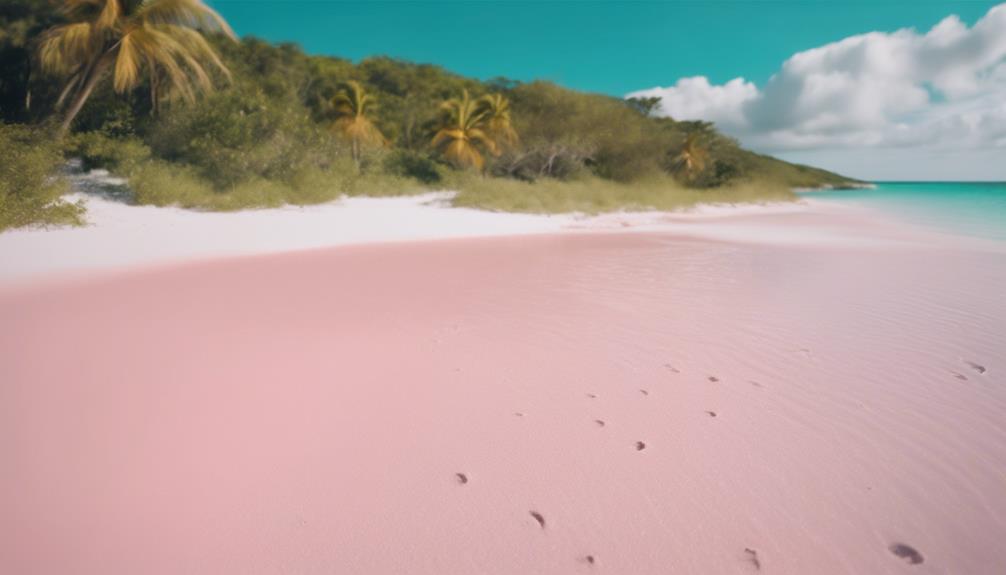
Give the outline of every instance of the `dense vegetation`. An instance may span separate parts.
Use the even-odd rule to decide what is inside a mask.
[[[52,134],[64,123],[72,132],[59,140],[65,154],[83,157],[88,167],[104,167],[128,178],[136,203],[220,209],[323,202],[345,194],[395,194],[430,189],[458,189],[456,203],[492,209],[532,211],[597,211],[622,208],[673,208],[705,201],[776,199],[789,197],[791,188],[847,184],[847,178],[748,152],[704,122],[686,122],[650,117],[653,101],[629,101],[566,89],[547,82],[481,81],[457,76],[440,68],[377,57],[355,63],[338,58],[306,55],[295,45],[273,45],[252,38],[234,42],[224,22],[200,16],[206,36],[169,28],[175,40],[158,37],[170,12],[152,13],[149,4],[202,6],[193,0],[171,1],[95,0],[76,2],[77,12],[58,11],[48,0],[8,0],[0,5],[0,119]],[[37,186],[40,221],[50,221],[66,207],[53,200],[54,189],[49,181]],[[89,29],[101,38],[81,40],[73,29],[51,27],[83,19],[108,25]],[[3,146],[25,146],[28,128],[5,127]],[[14,193],[4,187],[4,210],[14,197],[25,198],[34,185],[26,179]],[[23,156],[0,155],[0,174],[10,170]],[[54,144],[37,147],[38,154],[52,158]],[[0,220],[0,226],[27,223],[23,218]],[[115,3],[114,15],[101,11]]]
[[[82,206],[65,202],[60,198],[66,189],[65,182],[53,177],[63,161],[60,147],[51,139],[41,137],[37,132],[23,126],[0,124],[0,230],[32,224],[75,224],[81,222]]]

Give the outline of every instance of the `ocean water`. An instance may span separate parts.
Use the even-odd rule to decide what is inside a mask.
[[[832,202],[854,203],[879,210],[886,214],[913,224],[944,232],[1006,242],[1006,182],[878,182],[875,189],[835,190],[802,192],[803,197]]]

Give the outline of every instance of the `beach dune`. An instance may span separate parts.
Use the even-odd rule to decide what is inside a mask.
[[[724,242],[655,233],[572,234],[358,246],[205,262],[5,289],[0,295],[0,461],[0,573],[633,573],[994,573],[1006,571],[1006,344],[1006,261],[1002,253],[890,246],[884,249]]]

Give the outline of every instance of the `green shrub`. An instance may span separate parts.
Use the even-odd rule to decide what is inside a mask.
[[[199,177],[194,170],[188,167],[161,161],[151,160],[138,167],[129,177],[129,185],[133,193],[134,201],[138,204],[145,205],[166,206],[173,205],[189,208],[206,207],[209,198],[213,197],[215,193],[210,184]]]
[[[102,168],[121,176],[128,176],[136,171],[141,165],[150,160],[152,154],[150,148],[137,138],[131,137],[115,137],[109,136],[102,132],[88,132],[72,135],[67,144],[67,153],[81,158],[85,169]]]
[[[66,190],[66,182],[57,174],[63,162],[60,146],[50,136],[23,126],[0,123],[0,230],[31,225],[60,224],[78,225],[82,223],[83,205],[65,202],[61,197]]]
[[[258,208],[278,207],[286,204],[297,205],[309,205],[333,201],[343,195],[364,195],[375,196],[398,195],[422,190],[415,180],[378,173],[358,173],[353,162],[341,163],[327,170],[313,169],[302,170],[287,182],[254,177],[223,189],[219,188],[191,167],[161,160],[152,160],[145,163],[130,176],[129,181],[136,203],[146,205],[165,206],[222,211]]]
[[[387,155],[383,163],[383,168],[388,174],[408,178],[412,178],[424,184],[435,184],[442,181],[444,166],[433,160],[429,155],[414,151],[402,149],[394,151]]]
[[[644,116],[621,100],[606,96],[576,92],[545,82],[534,82],[517,87],[512,91],[513,109],[516,126],[522,142],[515,154],[522,157],[518,169],[508,170],[512,174],[526,180],[530,174],[563,178],[579,177],[584,168],[603,178],[621,181],[649,178],[662,172],[662,162],[672,141],[672,135],[656,120]]]
[[[291,188],[283,183],[266,180],[260,178],[248,179],[226,190],[220,190],[191,167],[157,160],[145,164],[130,177],[130,185],[134,193],[135,200],[139,205],[174,206],[191,209],[201,209],[219,211],[229,211],[250,208],[277,207],[283,205],[291,194]]]
[[[271,98],[253,87],[237,86],[210,96],[196,105],[179,105],[165,114],[150,133],[147,139],[157,157],[173,162],[192,166],[202,178],[210,182],[219,190],[229,190],[242,183],[263,179],[289,183],[303,171],[328,169],[340,156],[346,155],[343,146],[321,126],[311,121],[307,111],[300,103]]]

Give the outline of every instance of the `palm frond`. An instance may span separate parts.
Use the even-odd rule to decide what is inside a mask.
[[[39,47],[39,57],[44,70],[57,74],[65,74],[82,62],[92,60],[95,56],[100,47],[98,40],[91,24],[87,22],[79,22],[54,27],[44,34]]]
[[[135,87],[139,79],[141,63],[141,54],[132,34],[127,34],[121,38],[115,58],[113,77],[113,87],[116,92],[122,93]]]
[[[192,101],[196,98],[192,85],[192,79],[183,65],[186,61],[185,50],[183,46],[169,34],[154,27],[140,27],[130,34],[142,53],[154,68],[162,70],[166,73],[169,81],[169,87],[175,89],[186,101]]]
[[[494,141],[498,149],[497,154],[501,148],[515,146],[519,139],[516,131],[511,124],[510,102],[501,94],[487,94],[478,100],[477,107],[483,115],[487,131]]]
[[[69,21],[94,21],[101,13],[107,0],[63,0],[60,11]]]
[[[484,129],[486,126],[487,112],[481,100],[473,100],[468,91],[464,90],[460,98],[453,98],[440,103],[441,116],[439,129],[435,134],[429,145],[440,152],[444,158],[459,167],[472,167],[482,170],[485,164],[484,151],[494,155],[498,153],[498,147],[490,134]]]
[[[352,144],[352,152],[354,160],[360,161],[361,147],[365,145],[384,145],[388,141],[368,116],[369,111],[376,107],[377,102],[375,98],[367,93],[361,84],[352,80],[344,83],[332,100],[333,108],[336,119],[332,126],[333,131],[348,139]]]
[[[208,31],[221,32],[233,39],[237,38],[232,29],[219,14],[200,0],[146,0],[135,14],[135,18],[146,23],[156,25],[175,25]]]
[[[438,148],[447,142],[452,142],[458,140],[462,140],[465,138],[463,130],[443,128],[438,130],[431,142],[431,146]]]
[[[208,62],[229,81],[232,76],[229,70],[203,35],[197,30],[178,25],[167,24],[152,26],[156,30],[161,31],[170,36],[194,58]]]
[[[102,31],[110,29],[117,25],[122,15],[122,7],[119,0],[105,0],[100,13],[94,21],[95,30]]]
[[[495,154],[497,150],[496,145],[492,138],[485,132],[481,129],[477,128],[472,128],[467,131],[467,139],[473,143],[482,145],[491,153]]]

